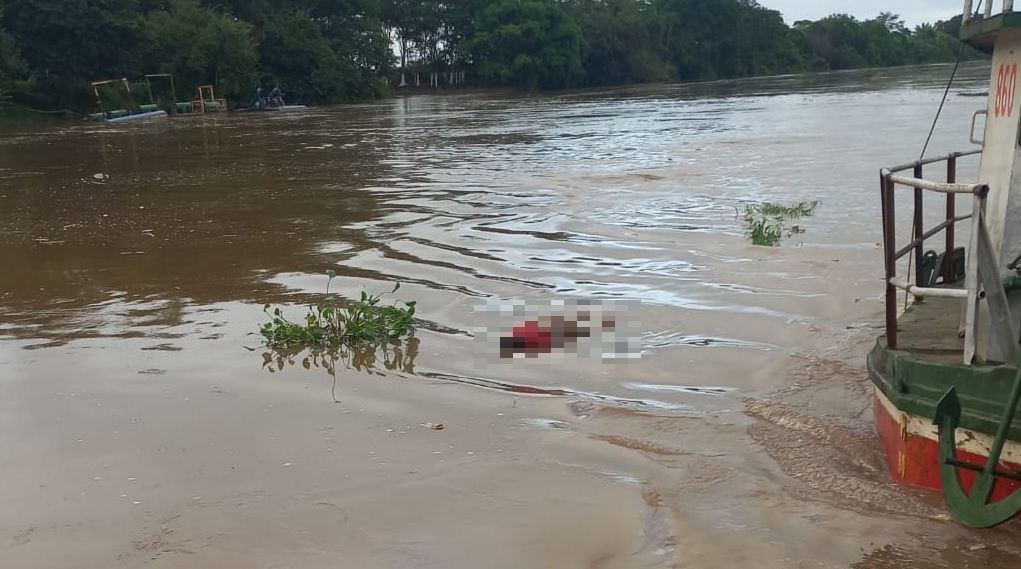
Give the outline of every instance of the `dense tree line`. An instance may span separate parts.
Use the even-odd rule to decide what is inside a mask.
[[[341,102],[385,96],[393,84],[410,74],[444,77],[443,85],[461,76],[474,85],[534,89],[695,80],[950,61],[958,57],[960,17],[908,30],[897,16],[886,13],[865,22],[843,14],[787,26],[779,13],[750,0],[0,0],[0,101],[12,99],[28,107],[90,109],[95,103],[89,84],[91,80],[173,73],[180,100],[189,99],[199,85],[214,84],[218,93],[234,100],[246,99],[257,85],[280,84],[292,99],[307,103]],[[984,56],[965,48],[965,58]]]

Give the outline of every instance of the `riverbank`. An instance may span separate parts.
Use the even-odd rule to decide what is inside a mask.
[[[8,101],[0,102],[0,124],[14,125],[21,124],[56,122],[70,122],[76,119],[84,118],[84,116],[67,110],[47,111],[33,109]]]

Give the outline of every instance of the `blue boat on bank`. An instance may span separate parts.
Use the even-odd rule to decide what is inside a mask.
[[[160,110],[151,110],[149,111],[144,111],[133,114],[128,114],[106,118],[104,122],[115,123],[161,118],[167,117],[166,111]]]

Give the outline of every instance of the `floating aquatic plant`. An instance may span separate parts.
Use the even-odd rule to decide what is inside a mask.
[[[769,202],[745,205],[744,219],[746,223],[746,235],[754,245],[771,246],[778,245],[781,240],[794,234],[805,232],[798,225],[788,226],[790,221],[812,216],[819,205],[819,201],[805,201],[790,205],[786,205]]]
[[[380,305],[382,294],[370,295],[363,291],[358,301],[345,304],[329,294],[329,285],[336,276],[335,271],[327,270],[326,297],[320,302],[310,306],[303,322],[294,322],[286,318],[280,308],[273,308],[267,303],[263,310],[271,319],[259,328],[268,347],[276,349],[309,348],[316,350],[335,350],[343,347],[356,348],[380,345],[413,334],[414,327],[415,302],[394,302],[389,305]],[[396,293],[401,284],[397,282],[390,294]]]

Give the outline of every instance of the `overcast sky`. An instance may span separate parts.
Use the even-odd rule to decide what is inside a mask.
[[[900,15],[910,29],[919,24],[941,20],[947,20],[962,11],[964,2],[960,0],[856,0],[852,3],[845,0],[758,0],[759,4],[781,12],[788,24],[801,20],[816,20],[835,13],[847,13],[859,19],[871,19],[885,11]],[[988,0],[994,2],[994,10],[1001,9],[1003,0]]]

